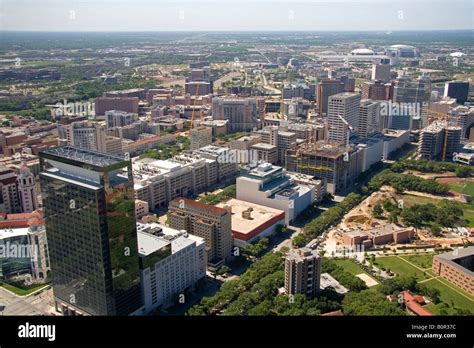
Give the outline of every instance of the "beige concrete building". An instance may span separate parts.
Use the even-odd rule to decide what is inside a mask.
[[[231,211],[180,197],[171,201],[168,213],[168,222],[171,227],[178,230],[185,230],[189,233],[199,237],[204,238],[206,246],[208,265],[209,270],[216,270],[225,263],[229,261],[232,255],[233,239],[231,225]]]
[[[141,219],[144,216],[148,214],[149,214],[149,206],[148,202],[140,200],[135,200],[135,214],[137,219]]]
[[[261,142],[261,140],[259,136],[244,136],[237,139],[235,139],[231,140],[229,144],[231,149],[236,150],[249,150],[252,146]]]
[[[218,158],[220,153],[225,160],[225,154],[229,149],[207,146],[192,153],[187,153],[176,156],[168,160],[161,160],[145,159],[134,162],[133,167],[135,198],[149,203],[151,211],[155,211],[161,208],[167,208],[170,201],[177,197],[185,197],[201,193],[211,188],[217,184],[225,182],[237,174],[238,163],[222,161]]]
[[[255,152],[257,160],[269,163],[276,164],[278,161],[278,150],[276,146],[268,144],[262,143],[258,143],[256,144],[251,146],[250,150]]]
[[[287,295],[302,294],[310,298],[316,296],[320,289],[321,265],[321,259],[317,252],[309,248],[300,248],[302,249],[291,250],[287,255],[285,261],[285,292]]]
[[[212,128],[201,126],[197,127],[197,128],[190,130],[189,135],[190,133],[191,150],[196,150],[202,147],[212,144]]]

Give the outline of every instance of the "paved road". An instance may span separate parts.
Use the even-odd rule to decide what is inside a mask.
[[[51,288],[44,290],[37,295],[33,295],[26,297],[19,297],[9,292],[2,288],[0,288],[0,305],[6,307],[2,315],[50,315],[55,313],[54,308],[53,292]]]

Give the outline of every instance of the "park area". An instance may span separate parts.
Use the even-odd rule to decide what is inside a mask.
[[[440,292],[440,302],[436,304],[430,303],[425,307],[432,313],[438,315],[453,315],[455,308],[468,310],[474,313],[474,297],[458,287],[444,279],[436,276],[432,273],[431,269],[433,254],[419,254],[415,255],[408,255],[398,256],[380,257],[376,259],[376,263],[381,267],[387,268],[399,276],[415,276],[419,283],[431,288],[437,288]]]
[[[375,279],[358,265],[352,261],[348,259],[337,259],[339,260],[335,260],[337,265],[343,267],[345,271],[346,271],[359,278],[366,283],[367,286],[370,287],[378,285],[378,281]]]
[[[404,194],[403,197],[404,206],[408,207],[412,206],[416,204],[421,205],[430,203],[434,204],[438,206],[444,199],[437,199],[409,194]],[[463,216],[467,221],[467,227],[474,227],[474,202],[469,203],[459,203],[461,208],[463,209]],[[466,192],[474,192],[474,182],[470,182],[464,187],[460,186],[458,182],[454,182],[451,184],[449,184],[450,190],[455,193],[460,193],[467,194]]]
[[[379,257],[375,259],[374,265],[384,270],[389,271],[401,276],[411,276],[415,277],[418,281],[426,279],[432,277],[430,269],[431,262],[428,267],[421,267],[412,261],[408,261],[407,256],[387,256],[385,257]],[[421,263],[420,259],[417,255],[412,256],[412,260],[416,260],[416,261]]]

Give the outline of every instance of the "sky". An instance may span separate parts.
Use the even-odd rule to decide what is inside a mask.
[[[464,29],[474,29],[474,0],[233,0],[0,0],[0,30],[19,31],[257,31],[350,31],[373,30],[381,31]]]

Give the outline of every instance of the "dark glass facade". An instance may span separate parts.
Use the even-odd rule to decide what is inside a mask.
[[[138,252],[134,203],[133,181],[131,175],[131,162],[118,159],[102,166],[91,164],[45,152],[40,154],[42,196],[46,221],[46,230],[49,246],[53,290],[57,299],[91,315],[128,315],[140,308],[141,304]],[[128,179],[117,175],[117,170],[124,167],[128,169]],[[73,173],[76,166],[77,176]]]

